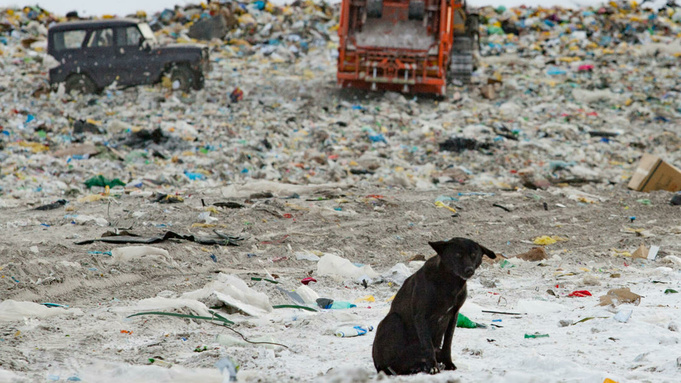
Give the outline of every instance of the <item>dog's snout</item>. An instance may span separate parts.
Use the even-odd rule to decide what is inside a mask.
[[[472,267],[466,267],[464,270],[465,277],[468,278],[472,277],[474,273],[475,269]]]

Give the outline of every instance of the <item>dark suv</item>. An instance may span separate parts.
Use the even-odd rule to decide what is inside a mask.
[[[105,20],[80,21],[56,24],[48,29],[48,53],[61,64],[49,70],[49,81],[52,85],[64,83],[67,93],[75,90],[85,93],[94,93],[116,81],[119,86],[128,86],[159,83],[165,75],[169,75],[173,88],[185,91],[191,89],[201,89],[204,85],[204,74],[210,69],[208,48],[190,44],[159,46],[151,29],[146,23],[131,19],[111,19]]]

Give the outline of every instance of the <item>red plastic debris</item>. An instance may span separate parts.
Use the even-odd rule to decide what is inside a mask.
[[[371,195],[367,195],[366,198],[382,199],[386,198],[384,196],[376,194],[369,194]]]
[[[264,244],[280,244],[284,242],[289,236],[290,235],[286,234],[281,239],[270,241],[262,241],[259,243]]]
[[[583,297],[592,296],[592,295],[589,291],[585,290],[579,290],[571,292],[568,296],[571,297]]]
[[[234,103],[238,102],[243,100],[244,94],[243,90],[242,90],[238,87],[237,87],[231,92],[230,96],[230,100]]]
[[[293,215],[289,213],[287,213],[283,214],[284,219],[285,218],[289,218],[287,219],[293,218]]]
[[[305,285],[307,285],[312,282],[315,282],[316,284],[317,280],[316,279],[311,277],[308,277],[301,280],[301,282]]]
[[[584,64],[586,65],[581,65],[578,67],[578,71],[582,72],[583,71],[591,71],[594,69],[594,65],[588,64]]]

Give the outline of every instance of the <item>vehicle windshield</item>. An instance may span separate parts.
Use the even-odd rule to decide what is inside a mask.
[[[138,24],[139,29],[142,35],[145,39],[146,40],[153,44],[157,44],[157,41],[153,33],[153,32],[147,23],[142,23]]]

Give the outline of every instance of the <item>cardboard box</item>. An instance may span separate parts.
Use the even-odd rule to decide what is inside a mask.
[[[664,190],[672,192],[681,191],[681,170],[657,157],[649,154],[644,154],[639,163],[638,167],[628,184],[629,188],[637,191],[648,192],[656,190]]]

